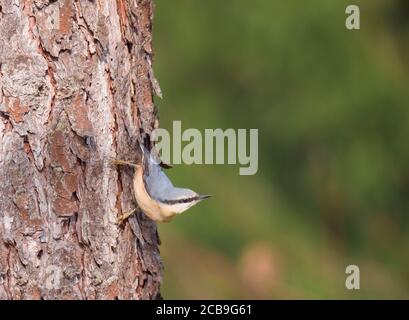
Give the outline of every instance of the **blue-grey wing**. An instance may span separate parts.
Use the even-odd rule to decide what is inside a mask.
[[[174,187],[170,180],[162,170],[159,165],[150,160],[146,162],[147,168],[144,177],[145,183],[147,190],[151,197],[158,200],[162,200],[166,198],[166,197],[171,191]]]
[[[195,196],[196,194],[195,192],[189,189],[181,188],[176,188],[169,179],[155,159],[148,158],[146,162],[147,169],[144,178],[147,191],[151,197],[157,200],[173,200]]]

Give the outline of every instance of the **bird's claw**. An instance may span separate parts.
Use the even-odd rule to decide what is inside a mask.
[[[113,158],[112,157],[109,161],[111,165],[119,165],[126,166],[137,167],[138,165],[134,163],[127,161]]]
[[[117,223],[115,223],[119,226],[123,224],[125,220],[129,218],[136,210],[136,208],[132,210],[132,211],[124,213],[117,218]]]

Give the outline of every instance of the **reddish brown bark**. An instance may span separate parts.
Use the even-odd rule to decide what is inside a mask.
[[[152,52],[151,41],[153,4],[151,0],[106,0],[90,1],[68,0],[51,1],[47,0],[0,0],[0,299],[145,299],[158,297],[162,270],[158,247],[158,238],[155,224],[139,212],[121,227],[116,225],[117,216],[136,207],[132,192],[132,172],[110,166],[106,161],[112,157],[134,160],[138,157],[136,143],[141,134],[151,132],[157,122],[154,111],[153,92],[155,83],[151,66]]]

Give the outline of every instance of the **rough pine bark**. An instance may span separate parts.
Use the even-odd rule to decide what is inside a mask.
[[[116,225],[117,216],[136,207],[132,192],[132,169],[112,167],[107,161],[110,157],[136,161],[138,157],[137,141],[145,133],[149,134],[158,123],[153,102],[153,91],[158,88],[152,72],[152,0],[0,0],[0,299],[145,299],[158,298],[162,269],[158,248],[159,241],[155,224],[139,212],[122,226]]]

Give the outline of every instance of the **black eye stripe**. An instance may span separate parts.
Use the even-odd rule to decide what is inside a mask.
[[[159,201],[166,204],[170,204],[170,205],[174,204],[187,203],[195,201],[199,199],[196,195],[195,197],[181,199],[173,200],[161,200]]]

